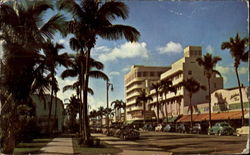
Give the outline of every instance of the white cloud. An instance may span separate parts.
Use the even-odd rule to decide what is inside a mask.
[[[112,76],[117,76],[121,74],[118,72],[112,71],[114,72],[110,72],[109,75]]]
[[[206,48],[206,52],[210,53],[210,54],[214,53],[214,48],[210,45],[209,44]]]
[[[65,80],[61,79],[61,77],[56,76],[57,82],[58,80],[59,89],[60,89],[58,93],[57,94],[58,97],[63,101],[65,101],[63,100],[69,98],[73,95],[71,94],[76,94],[74,90],[67,90],[67,91],[63,93],[63,88],[64,86],[73,84],[75,81],[76,80],[64,79]]]
[[[248,73],[249,69],[250,68],[244,67],[239,67],[238,71],[239,73],[240,74],[244,74]]]
[[[218,65],[216,66],[216,70],[217,70],[222,74],[228,74],[232,72],[233,70],[233,68],[231,67],[226,67]]]
[[[123,68],[122,71],[122,72],[126,72],[130,71],[131,67],[132,66],[127,66]]]
[[[91,108],[90,111],[94,109],[96,109],[96,110],[101,106],[103,106],[105,109],[106,105],[106,102],[105,101],[101,101],[97,100],[96,99],[94,96],[88,95],[88,106],[89,104]]]
[[[169,12],[175,14],[175,15],[179,15],[179,16],[183,15],[183,13],[172,10],[169,10]]]
[[[160,54],[169,53],[181,53],[183,50],[182,45],[180,43],[176,43],[172,41],[168,42],[165,46],[161,47],[160,47],[156,50],[158,50]]]
[[[121,45],[117,48],[117,47],[111,50],[111,52],[107,53],[100,54],[98,58],[99,58],[100,61],[113,61],[118,59],[122,59],[138,57],[146,58],[150,57],[148,55],[149,51],[146,46],[148,45],[144,42],[140,43],[135,43],[127,42]]]

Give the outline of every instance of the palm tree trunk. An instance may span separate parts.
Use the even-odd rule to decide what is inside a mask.
[[[210,92],[211,94],[210,90],[211,92],[210,87],[210,78],[208,78],[208,92],[209,106],[209,128],[211,128],[211,97]]]
[[[241,109],[242,115],[241,120],[242,118],[241,122],[242,120],[242,126],[244,126],[244,108],[242,96],[241,85],[238,73],[238,67],[235,67],[235,71],[236,73],[237,79],[239,90],[240,97]]]
[[[156,92],[157,98],[157,104],[156,102],[157,106],[157,124],[159,124],[159,107],[158,96],[158,92]]]
[[[166,100],[165,106],[166,118],[166,123],[168,123],[168,113],[167,106],[167,102]],[[165,101],[166,99],[166,92],[165,94]]]
[[[53,97],[53,86],[51,86],[51,101],[49,103],[49,109],[48,122],[48,132],[50,135],[51,131],[51,113],[52,109]]]
[[[87,94],[88,96],[87,91],[88,87],[89,75],[89,66],[90,52],[90,48],[88,48],[86,58],[86,66],[84,82],[83,99],[84,99],[83,106],[83,117],[84,115],[83,121],[84,135],[85,135],[84,139],[84,143],[88,143],[90,139],[89,124],[87,112],[88,103],[87,102]]]
[[[55,121],[57,119],[58,120],[57,116],[57,92],[55,92],[55,110],[54,115]],[[57,131],[58,129],[58,124],[57,125]],[[58,122],[57,120],[57,124]]]
[[[145,103],[143,103],[143,116],[144,124],[145,126],[145,120],[146,122],[145,117],[145,111],[146,113],[145,108]]]
[[[190,95],[190,101],[191,115],[191,130],[193,127],[193,109],[191,101],[192,97],[192,95]]]

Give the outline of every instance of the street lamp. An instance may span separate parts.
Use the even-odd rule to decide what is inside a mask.
[[[109,107],[109,100],[108,96],[109,98],[109,92],[108,94],[109,90],[110,87],[112,92],[114,88],[113,89],[113,84],[111,83],[107,80],[106,86],[107,88],[107,110]],[[109,127],[109,115],[107,112],[107,117],[108,129]]]

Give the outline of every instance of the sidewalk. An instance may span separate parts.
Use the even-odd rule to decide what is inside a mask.
[[[74,153],[73,148],[72,138],[66,138],[59,137],[55,138],[49,143],[44,147],[41,149],[41,153],[39,154],[45,154],[47,155],[52,154],[54,155],[59,154],[57,155],[62,154],[70,154],[70,155]]]
[[[146,147],[140,144],[135,141],[122,140],[119,138],[115,137],[107,136],[103,134],[90,134],[94,137],[99,139],[105,143],[117,148],[122,149],[123,152],[119,153],[119,155],[155,155],[170,155],[173,153],[164,151],[159,148],[150,147],[148,146]]]

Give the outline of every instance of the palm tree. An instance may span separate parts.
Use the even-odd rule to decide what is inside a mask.
[[[59,0],[58,3],[59,9],[63,9],[71,13],[75,17],[74,20],[69,22],[69,27],[68,32],[74,34],[77,39],[81,44],[82,49],[86,49],[86,64],[85,75],[84,79],[85,79],[83,86],[83,100],[85,105],[83,110],[86,115],[87,113],[87,93],[86,91],[88,87],[89,77],[89,61],[91,50],[95,45],[97,36],[99,36],[104,39],[112,40],[116,40],[122,38],[124,38],[129,41],[137,41],[140,34],[136,29],[130,26],[124,25],[115,25],[111,23],[116,17],[120,17],[125,20],[128,16],[128,11],[127,7],[123,2],[109,1],[102,3],[100,1],[92,0],[81,0],[79,4],[75,1],[69,0]],[[90,135],[88,128],[88,118],[86,117],[84,122],[85,130],[85,134],[84,141],[88,143]]]
[[[116,100],[112,102],[111,103],[111,107],[114,103],[114,110],[117,109],[118,110],[123,109],[124,111],[124,123],[126,120],[126,115],[125,117],[126,113],[126,103],[121,100]]]
[[[62,30],[60,25],[62,24],[64,20],[62,16],[58,14],[52,17],[44,24],[42,18],[42,13],[48,9],[52,9],[52,5],[47,1],[41,0],[39,1],[22,1],[22,3],[18,1],[9,1],[5,3],[1,4],[0,11],[0,24],[1,34],[0,39],[4,41],[3,45],[4,53],[4,78],[3,85],[4,89],[8,91],[12,96],[15,102],[15,106],[14,111],[9,111],[9,113],[16,113],[16,106],[19,105],[26,104],[29,99],[30,95],[33,91],[32,89],[32,85],[35,79],[35,71],[36,67],[39,60],[39,52],[42,48],[47,39],[52,39],[54,33],[58,30]],[[12,154],[14,148],[5,141],[4,150],[9,150],[2,153]],[[10,137],[15,139],[18,134],[13,137]],[[11,135],[15,135],[12,132]]]
[[[69,62],[69,57],[67,53],[59,54],[59,50],[64,48],[65,47],[61,44],[50,42],[46,42],[48,43],[44,45],[44,63],[47,67],[50,73],[51,83],[51,100],[49,105],[48,124],[48,131],[50,132],[51,128],[50,130],[51,114],[52,106],[54,95],[57,96],[56,93],[58,91],[58,87],[56,77],[55,78],[56,72],[56,68],[58,65],[62,65],[66,67],[68,66]],[[55,97],[55,101],[57,100]]]
[[[99,107],[97,112],[100,117],[101,129],[102,127],[102,119],[105,112],[105,108],[101,106]]]
[[[72,95],[69,100],[69,103],[66,108],[67,113],[69,117],[69,122],[70,120],[69,125],[71,130],[75,130],[74,129],[76,125],[76,118],[78,111],[79,113],[79,108],[78,108],[80,104],[80,102],[78,98],[74,95]]]
[[[157,124],[159,124],[159,105],[160,107],[159,102],[158,95],[159,97],[160,86],[161,86],[159,82],[154,83],[152,85],[152,89],[154,89],[155,90],[157,102],[156,101],[157,111]]]
[[[238,71],[239,66],[241,61],[243,62],[247,62],[248,61],[249,49],[247,52],[246,49],[249,44],[249,39],[247,38],[242,38],[242,40],[237,32],[237,34],[234,39],[231,37],[229,41],[230,42],[223,42],[221,45],[221,49],[229,49],[231,54],[232,58],[234,58],[234,66],[237,79],[239,89],[240,99],[242,115],[242,126],[244,126],[244,109],[242,96],[241,85],[239,76]]]
[[[71,56],[72,60],[72,62],[70,63],[68,68],[62,72],[61,76],[62,78],[63,79],[67,77],[77,77],[78,80],[73,84],[73,88],[72,86],[66,86],[65,85],[64,90],[75,88],[77,90],[77,94],[79,95],[80,100],[82,100],[81,93],[80,94],[81,86],[81,81],[84,81],[84,78],[81,73],[82,71],[85,72],[85,71],[81,69],[85,67],[82,64],[86,61],[86,57],[80,54],[76,54],[78,55],[73,55]],[[98,79],[109,80],[108,76],[100,70],[103,70],[104,66],[102,63],[91,58],[90,59],[90,70],[89,74],[91,78],[92,77]],[[83,123],[83,117],[85,117],[85,116],[82,112],[82,110],[83,106],[81,102],[80,109],[79,117],[80,119],[80,133],[82,133]],[[87,92],[93,94],[93,90],[89,88],[88,88]],[[96,69],[98,70],[95,70]]]
[[[216,74],[220,76],[221,78],[221,76],[220,72],[214,69],[216,65],[221,59],[221,58],[217,56],[214,57],[210,54],[208,53],[202,57],[196,59],[198,60],[196,60],[200,66],[203,66],[205,73],[206,76],[208,80],[208,91],[209,107],[209,129],[211,126],[211,90],[210,85],[211,85],[210,81],[213,75],[217,75]]]
[[[188,79],[183,81],[182,83],[181,81],[181,85],[185,87],[184,88],[189,92],[189,108],[191,112],[191,123],[190,125],[192,130],[193,124],[193,106],[191,101],[192,99],[192,95],[198,92],[200,89],[205,90],[206,90],[206,87],[202,85],[194,79],[192,78],[188,78]]]
[[[172,86],[172,81],[167,80],[163,80],[161,81],[160,90],[163,96],[164,94],[165,98],[165,102],[166,106],[165,104],[166,119],[166,120],[168,124],[168,114],[167,103],[168,105],[167,100],[167,93],[170,92],[174,92],[176,95],[176,91],[177,91],[175,87]]]
[[[146,108],[146,104],[149,100],[153,100],[154,99],[150,96],[148,96],[145,89],[140,89],[139,92],[139,96],[137,96],[135,105],[138,106],[144,105],[143,106],[143,113],[144,125],[145,123],[145,116]]]

